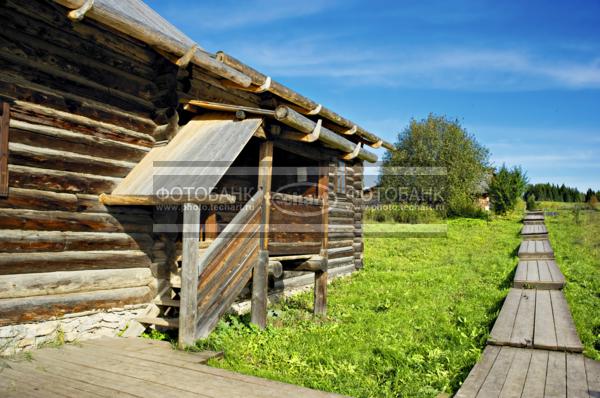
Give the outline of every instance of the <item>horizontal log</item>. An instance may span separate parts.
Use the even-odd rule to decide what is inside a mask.
[[[76,313],[88,310],[95,310],[115,308],[121,308],[126,305],[150,302],[152,291],[148,286],[140,287],[105,290],[89,292],[41,296],[27,298],[5,299],[0,300],[0,326],[43,320],[71,313]]]
[[[80,212],[101,213],[106,213],[115,214],[126,213],[131,215],[136,214],[145,215],[152,218],[153,208],[149,207],[135,206],[130,205],[126,206],[106,205],[101,202],[99,195],[77,193],[76,196],[78,200],[78,209]]]
[[[312,100],[302,95],[275,81],[271,80],[267,90],[268,91],[300,107],[298,110],[305,114],[319,110],[317,114],[342,127],[340,130],[349,130],[355,127],[353,123],[325,107],[321,106]],[[259,72],[233,57],[221,51],[216,55],[218,61],[222,62],[242,72],[251,78],[253,85],[259,87],[267,83],[267,76]],[[379,141],[379,138],[356,125],[356,133],[370,143],[375,143]],[[384,146],[391,150],[396,149],[389,143],[383,142]]]
[[[67,271],[99,269],[130,268],[150,268],[151,261],[147,254],[138,250],[113,250],[109,251],[82,251],[60,252],[28,253],[0,253],[0,275],[15,274],[22,274],[42,272]]]
[[[35,189],[60,192],[66,192],[92,194],[97,194],[112,191],[122,179],[118,178],[98,176],[90,174],[58,170],[45,169],[36,167],[21,166],[9,164],[9,186],[18,188]]]
[[[146,268],[130,268],[126,269],[92,270],[51,272],[13,275],[0,275],[0,299],[62,294],[133,287],[148,286],[153,279],[150,269]]]
[[[353,210],[348,208],[330,207],[328,212],[330,217],[354,217],[355,212]]]
[[[153,223],[152,218],[142,215],[116,214],[88,213],[79,213],[59,211],[46,211],[11,209],[0,209],[0,229],[38,230],[53,231],[110,232],[126,232],[131,233],[136,232],[147,233],[151,233],[153,228]]]
[[[90,18],[107,25],[149,45],[173,54],[178,57],[184,56],[195,43],[188,38],[183,39],[181,34],[173,35],[168,34],[144,20],[139,19],[121,12],[109,3],[98,3],[87,13],[86,18]],[[230,80],[247,88],[251,83],[251,79],[247,76],[231,67],[217,61],[202,49],[196,48],[191,58],[191,62],[217,75]],[[55,0],[66,7],[73,9],[80,8],[83,4],[83,0]]]
[[[332,259],[328,260],[328,269],[330,270],[334,268],[350,265],[354,266],[354,256],[352,255],[353,256],[339,257],[341,258]]]
[[[45,106],[25,101],[16,100],[11,105],[11,115],[14,119],[21,120],[31,123],[38,124],[74,131],[94,137],[107,139],[142,147],[151,148],[154,144],[155,140],[151,135],[135,131],[102,121],[95,120],[88,117],[82,116],[69,112],[62,111]],[[149,118],[146,122],[155,127]]]
[[[23,76],[6,73],[0,73],[0,91],[3,95],[32,103],[40,103],[62,111],[69,112],[113,124],[144,133],[151,133],[156,129],[156,125],[150,118],[150,113],[134,113],[125,111],[117,107],[75,94],[55,88],[49,88],[44,85],[26,80]]]
[[[9,195],[5,198],[0,198],[0,208],[30,209],[37,210],[48,210],[73,211],[77,211],[78,201],[76,195],[72,194],[38,190],[17,188],[11,187]]]
[[[4,63],[2,70],[22,71],[24,76],[36,76],[37,81],[44,81],[48,87],[68,87],[72,91],[84,96],[113,103],[124,109],[133,110],[151,110],[154,104],[147,98],[156,93],[143,92],[145,87],[141,84],[136,90],[131,87],[124,87],[136,92],[132,93],[122,90],[122,85],[115,84],[118,80],[117,74],[109,74],[110,78],[103,77],[101,72],[81,64],[69,63],[64,66],[65,62],[58,53],[53,53],[49,56],[44,56],[42,52],[30,57],[23,53],[27,50],[31,47],[31,42],[17,46],[15,40],[17,35],[9,31],[8,35],[0,35],[0,65]],[[43,51],[53,51],[49,47]],[[148,86],[152,85],[148,81]]]
[[[0,230],[0,252],[12,253],[29,252],[49,252],[99,250],[141,250],[148,253],[152,250],[153,240],[150,234],[136,233],[127,234],[123,233],[89,232],[45,231]]]
[[[72,152],[61,151],[10,142],[9,145],[9,162],[16,165],[36,167],[43,163],[47,168],[66,171],[81,172],[113,177],[125,177],[135,165],[135,163],[128,162],[77,154]]]
[[[307,271],[312,272],[323,271],[327,269],[327,262],[323,260],[323,258],[319,256],[314,256],[309,259],[305,261],[298,263],[287,263],[283,265],[283,269],[286,271],[302,272]]]
[[[270,254],[275,256],[292,255],[314,254],[318,254],[321,247],[321,241],[313,242],[301,242],[297,241],[287,242],[275,241],[271,240],[268,244],[268,249]]]
[[[354,225],[354,217],[329,217],[329,225]]]
[[[74,22],[67,18],[64,8],[52,2],[29,2],[25,4],[18,0],[6,0],[6,8],[13,13],[5,16],[14,17],[22,14],[23,20],[28,22],[29,27],[39,27],[32,34],[63,47],[78,54],[85,54],[105,62],[113,58],[116,64],[128,69],[137,74],[150,76],[153,72],[151,65],[156,61],[157,53],[143,43],[133,40],[107,27],[86,19],[82,21]],[[143,69],[135,69],[135,66],[145,67]]]
[[[154,196],[119,195],[118,195],[100,194],[99,201],[103,204],[108,205],[143,206],[163,204],[184,204],[188,203],[199,204],[234,204],[236,198],[232,195],[223,194],[221,195],[217,194],[199,197],[193,195],[187,196],[162,198]]]
[[[268,266],[269,279],[270,278],[276,278],[274,279],[280,278],[283,274],[283,267],[281,262],[279,261],[269,261]]]
[[[301,132],[306,134],[310,134],[316,129],[317,125],[315,122],[300,114],[288,107],[284,106],[278,106],[275,111],[275,115],[276,119]],[[321,127],[319,136],[319,140],[331,147],[347,153],[352,153],[357,145],[349,140],[324,127]],[[358,154],[359,158],[373,162],[377,161],[377,155],[361,148]]]
[[[78,154],[115,160],[139,161],[148,153],[149,148],[98,137],[91,136],[54,127],[47,126],[11,119],[10,124],[10,138],[11,142],[61,151],[65,151]]]
[[[329,249],[352,246],[355,240],[351,239],[345,239],[339,240],[335,239],[337,240],[329,240],[328,243],[328,249]]]
[[[348,246],[346,247],[331,248],[327,250],[327,251],[328,258],[330,261],[334,259],[352,256],[354,256],[354,251],[353,246]]]

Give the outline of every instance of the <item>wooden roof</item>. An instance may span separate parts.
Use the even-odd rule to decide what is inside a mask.
[[[173,139],[165,146],[153,148],[134,168],[112,192],[111,197],[127,196],[132,197],[163,197],[166,192],[178,196],[181,189],[184,193],[191,188],[203,188],[200,194],[207,194],[211,192],[262,123],[262,118],[252,118],[241,120],[219,119],[215,121],[214,116],[207,115],[195,118],[185,125]]]
[[[325,120],[338,127],[335,133],[342,135],[356,135],[358,141],[375,148],[384,147],[390,150],[396,150],[392,144],[367,131],[350,120],[346,119],[324,106],[302,95],[222,52],[216,55],[204,51],[200,46],[153,10],[141,0],[54,0],[58,3],[72,10],[68,17],[77,20],[86,17],[96,20],[167,53],[179,58],[176,63],[181,66],[191,62],[231,82],[233,88],[257,92],[268,92],[294,105],[300,113]]]

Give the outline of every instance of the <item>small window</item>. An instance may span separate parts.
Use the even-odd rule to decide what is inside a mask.
[[[345,162],[341,161],[338,161],[337,174],[336,172],[335,183],[335,192],[339,194],[345,194],[346,192],[346,166]]]

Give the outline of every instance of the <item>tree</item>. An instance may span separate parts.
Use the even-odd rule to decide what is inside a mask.
[[[509,170],[504,164],[494,176],[490,184],[489,190],[492,207],[495,213],[500,214],[504,214],[514,209],[519,198],[524,194],[527,183],[527,177],[520,167],[517,166]]]
[[[387,201],[435,204],[444,204],[449,215],[460,215],[473,209],[476,195],[480,191],[489,169],[489,151],[475,140],[460,124],[457,120],[452,121],[443,116],[430,115],[425,119],[420,121],[412,120],[407,128],[398,135],[397,150],[386,154],[383,160],[383,170],[379,183]],[[419,168],[416,173],[407,172],[407,168]],[[423,168],[442,168],[433,170]]]
[[[594,191],[590,188],[589,188],[586,193],[585,196],[585,202],[588,203],[590,202],[592,196],[594,196]]]

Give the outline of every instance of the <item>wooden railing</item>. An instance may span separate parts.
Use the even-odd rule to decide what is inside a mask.
[[[206,337],[215,327],[219,319],[231,305],[252,276],[252,270],[258,259],[261,207],[263,193],[260,189],[233,219],[214,241],[204,254],[199,263],[199,281],[196,286],[196,313],[194,339]]]

